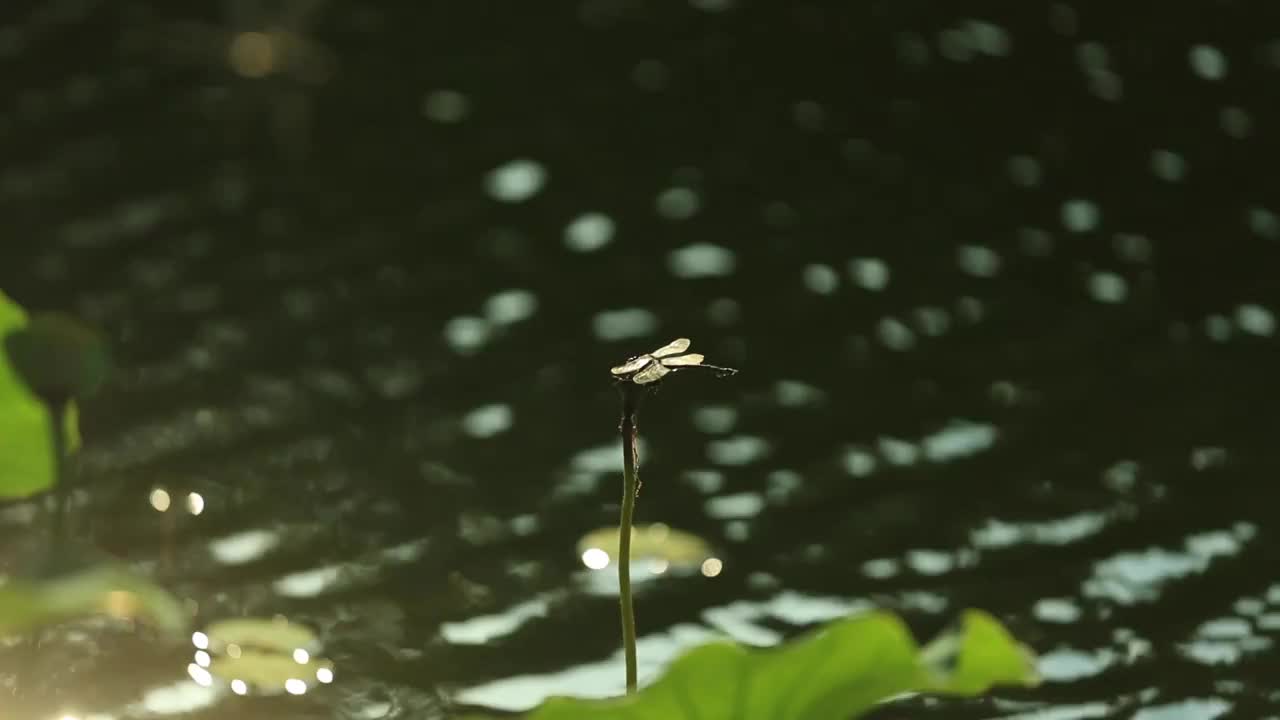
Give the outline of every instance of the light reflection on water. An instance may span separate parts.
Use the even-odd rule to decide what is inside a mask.
[[[238,565],[253,562],[260,559],[277,546],[281,539],[279,533],[269,530],[259,529],[244,531],[212,540],[209,545],[210,554],[218,562],[228,565]]]
[[[929,462],[943,463],[977,454],[987,450],[995,443],[999,433],[994,426],[957,419],[938,431],[922,438],[917,442],[884,435],[877,438],[877,453],[856,446],[846,450],[842,459],[846,472],[853,477],[866,477],[875,471],[880,460],[895,466],[912,466],[922,457]]]
[[[1116,654],[1108,648],[1093,652],[1089,652],[1068,648],[1063,648],[1041,654],[1037,668],[1046,682],[1070,682],[1103,673],[1116,659]]]
[[[1034,616],[1042,622],[1061,623],[1065,624],[1074,622],[1080,619],[1082,615],[1081,607],[1073,600],[1068,598],[1042,598],[1036,602],[1033,611]]]
[[[1065,545],[1085,539],[1103,530],[1111,519],[1118,511],[1109,510],[1097,512],[1086,512],[1039,523],[1009,523],[994,518],[989,520],[986,525],[971,534],[971,541],[975,547],[986,549],[997,549],[1030,544]]]
[[[1205,572],[1216,557],[1229,557],[1237,554],[1256,535],[1256,527],[1249,524],[1240,524],[1234,528],[1193,535],[1185,541],[1183,550],[1153,548],[1143,551],[1122,553],[1095,563],[1093,576],[1085,581],[1082,589],[1085,597],[1104,598],[1125,605],[1156,601],[1164,586],[1180,578]]]
[[[596,212],[589,212],[581,215],[571,221],[564,231],[564,243],[571,250],[582,253],[588,253],[600,250],[607,246],[613,241],[616,230],[616,223],[607,215]]]
[[[710,517],[718,519],[743,518],[752,517],[760,513],[765,508],[765,500],[759,493],[749,492],[722,495],[710,498],[704,503],[704,512]]]
[[[1141,708],[1133,716],[1133,720],[1212,720],[1228,713],[1232,708],[1232,702],[1219,698],[1208,698],[1202,699],[1199,698]]]
[[[464,621],[443,623],[440,629],[441,635],[448,643],[480,645],[511,634],[532,619],[544,616],[555,596],[544,596],[535,598],[511,607],[499,613],[474,617]]]
[[[592,330],[598,339],[606,341],[620,341],[646,337],[654,334],[659,326],[657,315],[651,311],[643,308],[625,308],[613,310],[603,310],[596,313],[592,320]]]
[[[730,275],[735,271],[736,261],[733,252],[721,246],[704,242],[698,242],[673,251],[668,258],[669,269],[675,276],[684,279],[691,279],[711,277],[721,277]]]
[[[1086,720],[1110,717],[1116,709],[1105,703],[1095,702],[1078,705],[1065,705],[1049,708],[1016,713],[1011,715],[1001,715],[995,720]]]
[[[518,158],[493,169],[485,178],[485,188],[489,195],[495,199],[507,203],[520,203],[530,199],[541,191],[548,178],[548,173],[544,166],[536,161],[526,158]]]

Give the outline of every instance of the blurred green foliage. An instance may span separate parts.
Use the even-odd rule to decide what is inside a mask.
[[[61,622],[76,617],[99,614],[120,618],[143,620],[167,634],[177,637],[187,629],[189,616],[181,602],[167,592],[131,570],[114,562],[106,561],[88,565],[78,570],[59,574],[53,577],[11,578],[0,585],[0,636],[11,635]]]
[[[7,353],[0,351],[0,499],[24,498],[48,489],[56,483],[53,444],[50,435],[49,411],[24,380],[10,361]],[[26,312],[0,291],[0,339],[27,328],[28,318]],[[68,405],[63,423],[68,451],[73,451],[80,445],[76,407],[74,402]]]

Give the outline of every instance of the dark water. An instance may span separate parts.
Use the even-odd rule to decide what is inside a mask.
[[[1276,296],[1280,232],[1275,180],[1280,5],[1226,1],[1173,4],[655,2],[211,4],[200,17],[168,3],[51,0],[6,4],[0,24],[0,287],[30,308],[77,311],[110,333],[123,369],[86,412],[78,534],[142,567],[199,607],[198,621],[279,613],[319,629],[337,681],[300,697],[215,697],[186,678],[192,650],[93,622],[0,650],[0,718],[139,717],[153,711],[199,718],[427,718],[447,716],[456,700],[516,708],[549,692],[614,692],[621,678],[616,612],[607,577],[583,568],[577,539],[615,518],[620,467],[609,365],[681,335],[741,375],[714,383],[679,377],[645,407],[641,519],[697,532],[713,544],[723,572],[655,577],[638,597],[643,671],[715,629],[764,645],[869,602],[901,611],[925,634],[968,605],[992,610],[1043,655],[1044,687],[971,702],[909,701],[877,717],[1161,718],[1266,717],[1275,704],[1280,575],[1275,569]],[[298,36],[282,56],[252,52],[273,21]],[[14,548],[34,516],[22,505],[4,511],[3,540]],[[169,512],[152,509],[156,489],[169,494]]]

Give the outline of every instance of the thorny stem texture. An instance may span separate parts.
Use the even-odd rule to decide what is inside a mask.
[[[620,386],[622,397],[622,415],[620,427],[623,442],[624,486],[619,527],[619,541],[618,574],[620,590],[620,602],[626,675],[626,690],[628,694],[635,692],[637,687],[637,673],[636,630],[630,573],[632,529],[635,504],[639,488],[637,427],[639,396],[641,389],[629,383],[625,383]]]

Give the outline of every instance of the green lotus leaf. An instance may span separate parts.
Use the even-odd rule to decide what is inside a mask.
[[[47,490],[55,483],[52,442],[48,410],[14,368],[6,352],[0,352],[0,499],[20,499]],[[0,291],[0,339],[27,328],[29,318],[23,310]],[[68,452],[79,447],[78,414],[75,403],[69,403],[62,424],[66,436]]]

